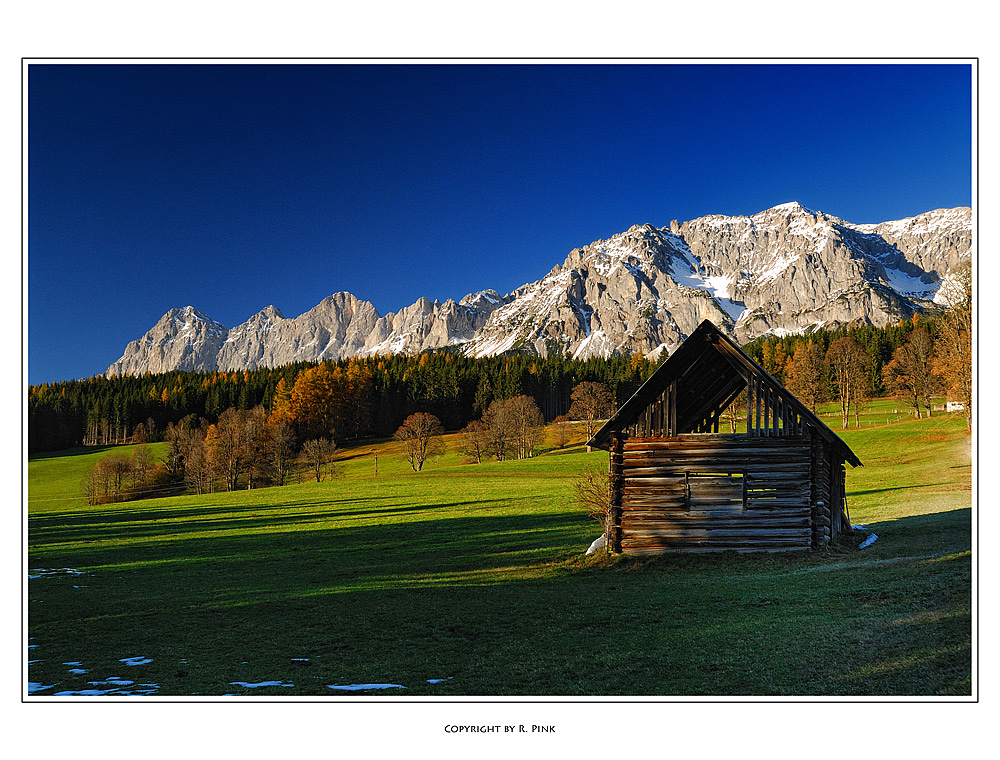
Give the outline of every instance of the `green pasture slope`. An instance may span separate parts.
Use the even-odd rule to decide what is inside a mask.
[[[357,697],[361,695],[420,697],[479,695],[968,695],[971,691],[971,475],[968,433],[959,414],[927,419],[884,423],[843,434],[866,465],[848,474],[851,517],[879,535],[874,545],[858,550],[861,535],[827,552],[748,555],[683,555],[639,560],[582,555],[600,528],[572,506],[569,481],[586,466],[606,466],[606,453],[586,453],[580,445],[521,462],[465,464],[452,452],[415,475],[382,443],[376,479],[369,446],[345,452],[341,481],[88,507],[77,495],[79,478],[99,452],[37,457],[29,463],[29,575],[28,629],[28,686],[37,697],[76,693]],[[331,687],[391,683],[405,688],[348,691]]]

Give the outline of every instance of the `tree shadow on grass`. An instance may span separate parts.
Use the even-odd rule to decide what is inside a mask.
[[[119,510],[99,515],[74,513],[69,516],[55,517],[48,515],[30,519],[29,535],[36,548],[42,548],[44,544],[77,541],[94,533],[95,524],[101,526],[94,540],[105,541],[125,541],[160,536],[180,536],[187,533],[218,532],[246,529],[255,532],[265,528],[284,531],[309,524],[328,522],[352,522],[366,517],[393,518],[405,515],[466,506],[464,502],[401,506],[393,505],[360,509],[345,509],[343,505],[360,505],[389,501],[391,497],[356,498],[297,502],[292,505],[263,505],[159,511],[155,510],[139,514],[132,511]],[[472,504],[477,508],[489,504],[505,503],[505,499],[478,499]],[[316,509],[306,512],[292,511],[311,507]]]
[[[871,695],[968,693],[969,673],[970,509],[881,521],[879,543],[850,557],[839,554],[669,556],[590,565],[568,561],[583,551],[591,524],[579,513],[447,515],[411,521],[315,528],[275,523],[269,531],[96,548],[74,547],[58,553],[58,564],[93,568],[81,592],[59,577],[32,580],[30,630],[45,657],[30,678],[47,684],[66,677],[63,661],[109,661],[137,654],[152,658],[142,677],[160,684],[163,694],[219,694],[237,691],[230,683],[283,679],[296,685],[266,693],[334,696],[330,684],[399,683],[407,696],[604,695]],[[802,574],[790,570],[836,564],[838,572]],[[895,564],[868,562],[875,556],[897,556]],[[433,686],[425,679],[451,678]],[[175,663],[186,660],[182,678]],[[308,658],[308,668],[291,658]]]
[[[104,445],[97,445],[95,446],[82,446],[61,450],[49,452],[37,452],[29,455],[28,462],[34,461],[91,454],[98,454],[112,449],[119,448],[118,446]]]
[[[907,485],[897,486],[884,488],[855,491],[848,490],[847,496],[852,497],[891,492],[895,491],[906,490],[914,488],[924,488],[953,485],[949,482],[942,482],[938,483],[914,483]]]
[[[588,453],[584,446],[572,446],[567,448],[550,450],[543,453],[546,456],[560,456],[570,454],[575,454]],[[590,453],[598,454],[603,453],[596,450]]]

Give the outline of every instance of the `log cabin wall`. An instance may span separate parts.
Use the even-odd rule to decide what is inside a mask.
[[[831,513],[831,539],[835,540],[842,532],[842,517],[845,513],[846,489],[846,474],[844,464],[835,458],[832,462],[831,480],[832,486]]]
[[[613,530],[609,532],[611,550],[631,554],[653,554],[668,551],[744,551],[809,549],[813,542],[811,473],[814,469],[811,442],[807,435],[788,435],[770,438],[725,435],[687,434],[664,438],[617,437],[612,453],[612,469],[618,484],[612,495]]]
[[[828,444],[816,435],[812,440],[810,477],[811,481],[813,530],[812,537],[812,548],[820,548],[826,546],[832,538],[832,517],[831,513],[832,491],[830,474],[832,463]]]
[[[683,551],[807,549],[824,547],[839,534],[845,487],[844,462],[861,467],[861,461],[820,419],[708,320],[703,322],[595,434],[587,445],[610,450],[611,461],[607,534],[609,551],[642,554]],[[719,435],[720,418],[745,391],[744,431],[739,434]]]

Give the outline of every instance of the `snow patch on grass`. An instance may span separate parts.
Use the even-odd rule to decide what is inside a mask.
[[[383,684],[360,684],[338,685],[327,685],[330,689],[350,691],[383,689],[396,688],[405,688],[404,686],[396,684],[385,683]]]
[[[873,533],[863,542],[859,545],[859,549],[863,549],[866,548],[875,542],[878,538],[877,534]]]
[[[101,688],[91,688],[67,690],[54,693],[53,696],[131,696],[155,694],[159,689],[159,684],[153,683],[144,683],[138,684],[134,681],[120,678],[115,675],[102,680],[88,682],[88,686]]]
[[[81,575],[86,574],[86,572],[71,568],[57,568],[51,569],[39,568],[28,572],[28,579],[34,579],[56,575],[62,575],[66,574],[71,575]]]
[[[141,657],[129,657],[118,660],[128,666],[134,666],[141,665],[149,663],[153,661],[152,659],[140,656]]]

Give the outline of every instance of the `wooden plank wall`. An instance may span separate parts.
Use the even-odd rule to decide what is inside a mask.
[[[755,376],[742,379],[738,376],[718,379],[709,391],[690,390],[700,386],[687,384],[680,388],[676,380],[668,385],[640,411],[634,423],[627,426],[625,433],[634,438],[672,437],[686,433],[719,433],[719,423],[724,411],[745,387],[747,391],[747,434],[754,437],[793,437],[806,435],[806,423],[777,388]],[[701,395],[717,396],[710,391],[719,391],[719,403],[702,407],[697,404]],[[678,406],[682,400],[686,408],[680,414]]]
[[[831,525],[831,501],[832,495],[831,472],[831,453],[828,444],[817,435],[813,437],[811,444],[811,480],[812,502],[812,520],[813,524],[812,541],[813,548],[821,548],[827,545],[832,538]]]
[[[666,439],[625,439],[621,443],[620,486],[620,539],[612,544],[613,550],[633,554],[652,554],[673,551],[743,551],[809,549],[812,540],[810,476],[812,461],[809,437],[799,436],[760,438],[746,436],[687,434]]]
[[[751,375],[747,379],[747,434],[756,437],[791,436],[803,436],[806,431],[805,422],[785,398],[783,392],[758,376]]]
[[[622,490],[623,482],[622,478],[623,446],[622,437],[616,433],[611,438],[610,455],[609,499],[610,508],[607,517],[606,538],[607,536],[606,547],[608,551],[620,551],[622,536],[621,531],[622,509]]]
[[[845,468],[843,463],[834,459],[831,463],[831,485],[832,489],[830,514],[831,524],[831,539],[835,541],[842,532],[841,515],[844,510],[846,477]]]
[[[677,382],[675,381],[665,387],[663,391],[656,397],[643,409],[635,423],[629,427],[628,433],[634,437],[668,437],[674,435],[677,430]]]

